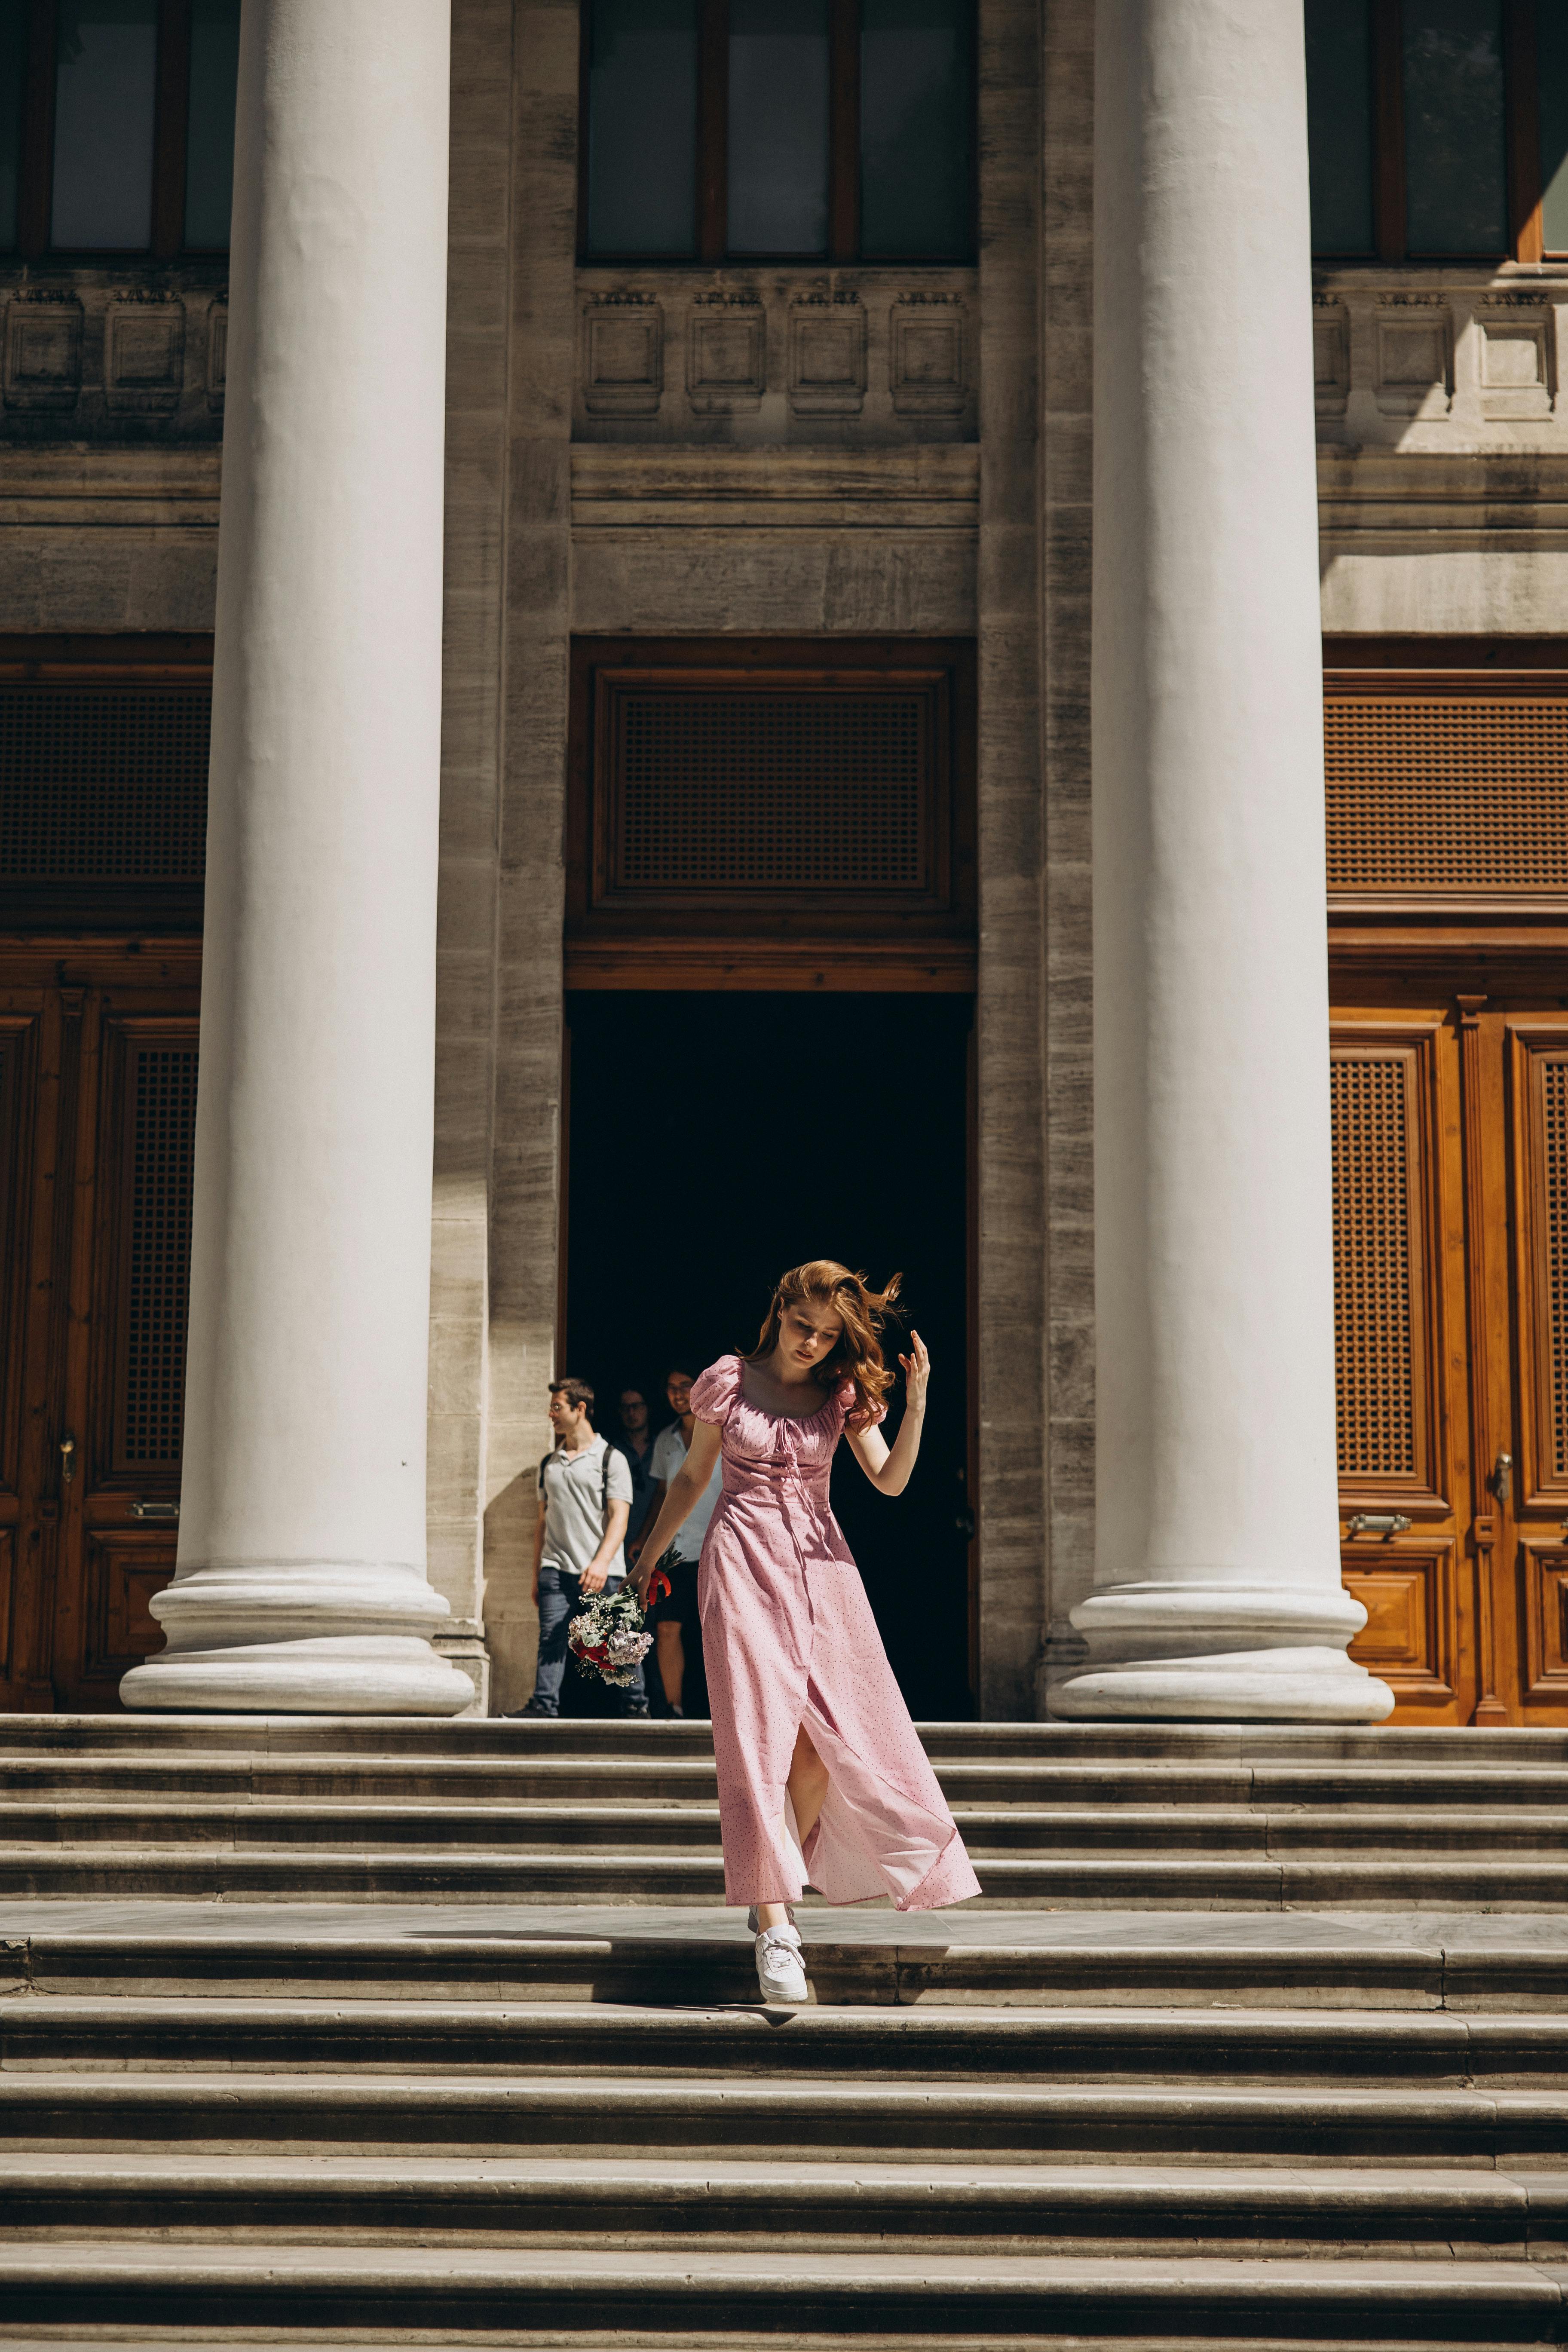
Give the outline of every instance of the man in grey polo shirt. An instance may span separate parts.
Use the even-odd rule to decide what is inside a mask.
[[[584,1594],[618,1588],[626,1574],[623,1546],[632,1496],[631,1472],[625,1456],[592,1429],[593,1389],[584,1381],[570,1378],[551,1384],[549,1412],[557,1443],[540,1466],[533,1595],[540,1615],[539,1655],[533,1696],[519,1713],[525,1717],[558,1717],[566,1663],[569,1623]],[[640,1665],[630,1686],[613,1691],[619,1713],[646,1716],[648,1708]]]

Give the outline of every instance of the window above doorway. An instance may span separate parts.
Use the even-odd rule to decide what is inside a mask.
[[[10,0],[0,7],[0,249],[26,256],[144,254],[158,258],[226,251],[229,237],[240,0]]]
[[[1323,260],[1402,262],[1513,259],[1526,263],[1568,255],[1568,10],[1560,0],[1306,0],[1313,250]]]
[[[664,639],[583,637],[574,642],[567,825],[566,966],[571,987],[917,987],[962,991],[973,986],[976,932],[974,659],[972,641],[923,639]]]
[[[967,262],[974,243],[973,0],[587,0],[584,12],[580,215],[581,258],[640,263],[742,260]]]

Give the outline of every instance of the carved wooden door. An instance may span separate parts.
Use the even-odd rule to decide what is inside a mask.
[[[1500,1691],[1512,1720],[1552,1724],[1568,1722],[1568,1015],[1487,1007],[1477,1011],[1476,1024],[1500,1083],[1496,1158],[1507,1157],[1498,1234],[1512,1295],[1514,1347],[1498,1346],[1493,1371],[1496,1434],[1491,1473]]]
[[[1394,1686],[1401,1719],[1441,1723],[1568,1722],[1568,1016],[1466,992],[1439,1004],[1336,1011],[1332,1051],[1340,1464],[1345,1585],[1368,1607],[1368,1623],[1352,1653]]]
[[[13,1708],[114,1708],[121,1675],[163,1642],[147,1603],[174,1572],[178,1503],[196,1055],[196,986],[193,955],[176,949],[165,960],[106,949],[54,961],[58,978],[16,966],[0,976],[0,1100],[5,1141],[0,1181],[0,1330],[4,1420],[0,1423],[0,1631],[6,1651],[0,1702]]]
[[[1402,1714],[1414,1721],[1468,1722],[1476,1703],[1475,1597],[1464,1566],[1471,1513],[1468,1427],[1464,1184],[1458,1042],[1449,1009],[1436,1005],[1392,1013],[1356,1008],[1335,1013],[1331,1055],[1339,1450],[1345,1587],[1367,1607],[1368,1622],[1352,1654],[1394,1686]]]
[[[51,1605],[58,1550],[60,1483],[58,1402],[63,1371],[64,1318],[59,1309],[63,1236],[68,1226],[69,1181],[61,1182],[62,1157],[68,1162],[74,1098],[59,1081],[72,1053],[80,996],[24,979],[0,989],[0,1705],[12,1711],[47,1711],[55,1705],[49,1673]]]

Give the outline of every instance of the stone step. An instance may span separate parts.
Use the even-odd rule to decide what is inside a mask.
[[[723,1902],[723,1873],[718,1850],[684,1853],[631,1848],[509,1853],[437,1845],[342,1848],[260,1844],[239,1839],[233,1844],[0,1844],[0,1897],[73,1899],[476,1902],[530,1900],[556,1904],[714,1905]],[[1173,1855],[1157,1851],[1112,1859],[981,1854],[982,1906],[994,1908],[1308,1908],[1558,1911],[1568,1906],[1568,1851],[1551,1860],[1373,1856],[1281,1859],[1252,1854]]]
[[[335,1756],[303,1758],[162,1750],[150,1735],[138,1749],[110,1753],[6,1755],[0,1742],[0,1800],[20,1805],[167,1796],[186,1803],[203,1797],[246,1803],[300,1800],[313,1804],[487,1806],[714,1802],[717,1784],[710,1754],[627,1753],[613,1755],[444,1758]],[[949,1801],[959,1807],[1018,1806],[1036,1809],[1237,1807],[1269,1812],[1385,1808],[1408,1812],[1568,1813],[1568,1769],[1384,1764],[1288,1766],[1131,1760],[1094,1764],[1043,1759],[942,1761],[937,1773]]]
[[[663,1857],[717,1854],[721,1825],[718,1804],[653,1798],[613,1803],[394,1804],[371,1800],[340,1804],[257,1797],[237,1802],[187,1798],[126,1803],[89,1798],[0,1803],[0,1849],[130,1847],[158,1852],[192,1847],[405,1852],[410,1849],[572,1855],[646,1851]],[[954,1814],[974,1860],[1139,1860],[1152,1852],[1277,1859],[1290,1855],[1405,1859],[1417,1855],[1475,1855],[1548,1862],[1568,1853],[1568,1814],[1536,1807],[1511,1813],[1490,1809],[1329,1808],[1277,1811],[1256,1807],[1142,1808],[1124,1803],[1097,1808],[957,1805]]]
[[[1568,2014],[1124,2008],[762,2007],[661,2008],[586,2003],[466,2002],[58,1996],[0,1998],[0,2068],[312,2067],[334,2072],[358,2065],[384,2072],[637,2072],[725,2074],[815,2074],[948,2079],[1339,2082],[1495,2089],[1568,2086]]]
[[[707,1722],[594,1719],[508,1721],[500,1718],[448,1721],[409,1717],[236,1717],[159,1715],[0,1716],[0,1756],[163,1756],[179,1750],[257,1757],[395,1759],[711,1759],[711,1734]],[[934,1762],[1017,1761],[1304,1767],[1413,1767],[1418,1769],[1568,1770],[1568,1730],[1512,1727],[1480,1732],[1465,1727],[1028,1723],[923,1723],[916,1727]]]
[[[1125,2246],[1145,2256],[1215,2256],[1242,2247],[1267,2260],[1310,2249],[1346,2259],[1387,2252],[1442,2262],[1476,2255],[1552,2262],[1568,2258],[1568,2171],[1318,2166],[1310,2168],[890,2160],[807,2161],[794,2156],[628,2161],[624,2151],[481,2158],[247,2155],[202,2158],[150,2146],[130,2154],[0,2151],[0,2202],[9,2233],[43,2237],[310,2243],[452,2243],[641,2251],[679,2242],[689,2251],[865,2252],[889,2242],[934,2253],[969,2251],[1088,2256]]]
[[[1121,1943],[900,1939],[896,1918],[887,1916],[888,1940],[835,1940],[803,1909],[805,1963],[814,2000],[830,2005],[1015,2006],[1266,2007],[1546,2013],[1568,2011],[1568,1950],[1531,1940],[1375,1944],[1363,1936],[1342,1942],[1169,1940],[1144,1933]],[[280,1928],[265,1912],[250,1925],[243,1910],[218,1931],[148,1932],[145,1922],[113,1932],[23,1933],[0,1938],[0,1992],[98,1997],[197,1995],[305,1999],[753,2003],[757,1993],[751,1939],[740,1924],[725,1934],[638,1935],[634,1913],[625,1937],[533,1929],[353,1937],[300,1924]]]
[[[587,1849],[707,1856],[720,1852],[720,1818],[716,1802],[486,1806],[281,1803],[261,1800],[237,1804],[168,1801],[159,1806],[99,1801],[0,1805],[0,1848],[104,1846],[158,1852],[188,1846],[370,1850],[444,1852],[450,1849],[568,1855]]]
[[[737,2347],[754,2332],[815,2352],[850,2340],[888,2347],[942,2341],[993,2348],[1131,2343],[1189,2352],[1209,2345],[1376,2345],[1390,2352],[1442,2345],[1549,2346],[1563,2340],[1568,2265],[1515,2261],[1250,2260],[1233,2257],[1070,2256],[887,2251],[852,2254],[771,2248],[730,2252],[648,2249],[625,2260],[599,2243],[560,2250],[145,2243],[12,2240],[0,2250],[0,2305],[6,2331],[72,2327],[78,2341],[147,2329],[276,2331],[279,2339],[320,2343],[326,2331],[356,2329],[402,2343],[438,2329],[469,2342],[532,2341],[555,2347],[654,2344]]]
[[[1568,2091],[1272,2081],[1266,2085],[1052,2080],[1037,2084],[708,2073],[685,2078],[639,2072],[569,2076],[513,2071],[492,2076],[244,2070],[80,2071],[32,2064],[0,2068],[0,2142],[6,2149],[226,2155],[250,2152],[487,2157],[512,2149],[539,2158],[642,2151],[654,2167],[669,2158],[868,2159],[962,2154],[966,2163],[1089,2160],[1125,2165],[1401,2166],[1563,2170],[1568,2164]]]

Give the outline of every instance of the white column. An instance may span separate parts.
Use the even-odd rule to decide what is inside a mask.
[[[1365,1612],[1341,1590],[1335,1475],[1322,750],[1302,0],[1097,0],[1095,121],[1095,392],[1092,719],[1098,1524],[1095,1591],[1071,1613],[1090,1654],[1051,1692],[1052,1711],[1066,1716],[1379,1720],[1393,1697],[1344,1654]]]
[[[425,1485],[440,691],[448,61],[447,0],[244,0],[238,100],[182,1521],[176,1580],[153,1603],[170,1644],[121,1685],[131,1706],[454,1714],[472,1698],[472,1685],[429,1646],[449,1612],[425,1577]]]

